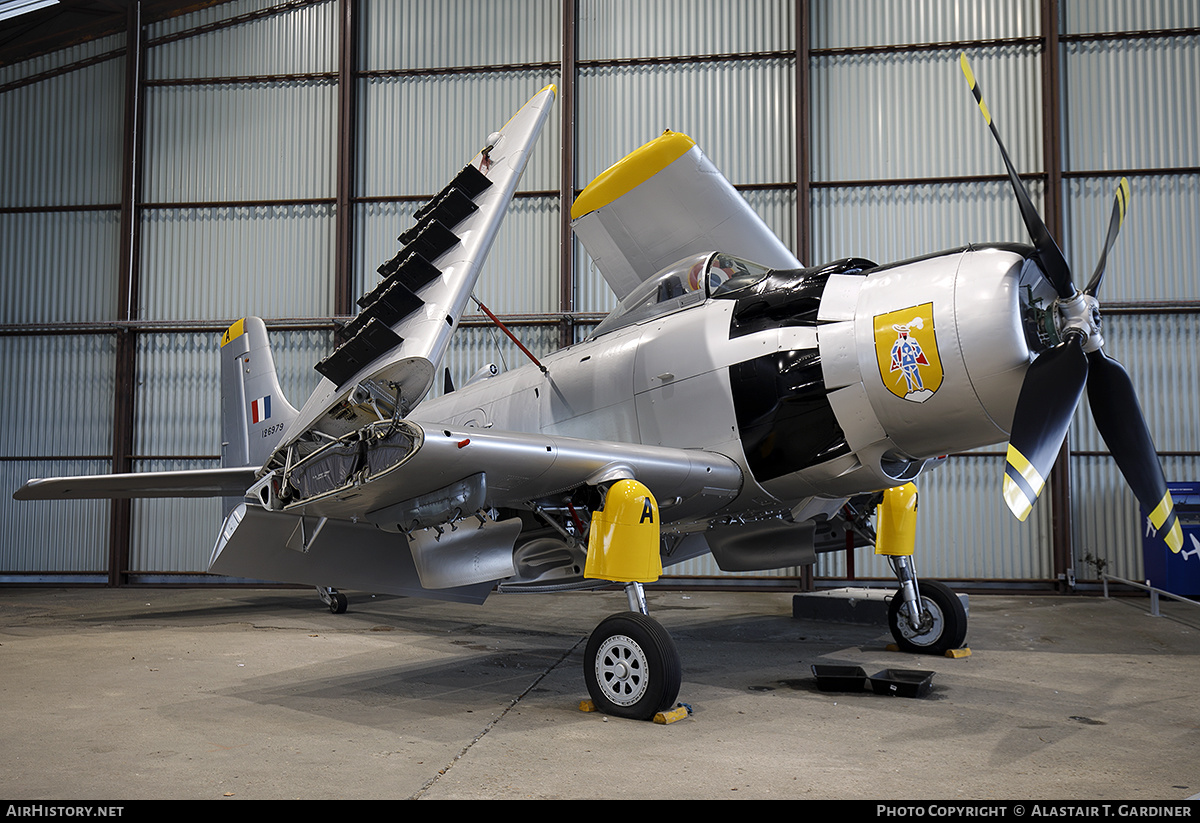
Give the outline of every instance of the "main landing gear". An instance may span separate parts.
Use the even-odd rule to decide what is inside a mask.
[[[331,587],[322,587],[318,586],[317,590],[321,599],[329,608],[331,614],[341,614],[346,612],[348,605],[348,599],[344,594]]]
[[[672,707],[678,695],[682,677],[681,661],[673,641],[660,623],[648,616],[642,584],[634,582],[625,587],[631,611],[611,615],[597,626],[586,644],[584,674],[589,693],[598,710],[618,717],[645,720]]]

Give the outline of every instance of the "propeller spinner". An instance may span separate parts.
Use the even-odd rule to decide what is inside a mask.
[[[1074,287],[1069,266],[1023,186],[991,116],[965,54],[960,54],[960,65],[1003,159],[1024,223],[1033,243],[1037,266],[1058,295],[1053,312],[1060,342],[1037,356],[1026,373],[1017,403],[1011,430],[1004,481],[1004,497],[1010,509],[1022,521],[1027,518],[1056,459],[1085,386],[1096,425],[1136,498],[1150,513],[1150,522],[1174,553],[1182,549],[1182,535],[1161,466],[1130,379],[1121,364],[1104,354],[1097,294],[1102,281],[1108,255],[1123,223],[1129,196],[1128,182],[1122,177],[1116,193],[1105,244],[1095,271],[1082,291]]]

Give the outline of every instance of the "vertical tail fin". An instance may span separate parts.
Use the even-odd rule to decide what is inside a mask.
[[[256,317],[247,317],[237,321],[224,333],[221,343],[222,433],[222,467],[261,466],[274,450],[287,426],[299,413],[288,403],[281,390],[263,321]]]

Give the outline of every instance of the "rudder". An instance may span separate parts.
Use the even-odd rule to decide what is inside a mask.
[[[284,397],[279,383],[265,325],[259,317],[246,317],[235,322],[225,332],[221,341],[222,438],[221,463],[223,467],[261,466],[277,445],[288,425],[299,413]]]

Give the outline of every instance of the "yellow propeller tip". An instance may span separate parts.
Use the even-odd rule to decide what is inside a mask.
[[[1182,533],[1177,521],[1170,531],[1165,537],[1165,541],[1172,552],[1177,554],[1182,550],[1183,542]]]

